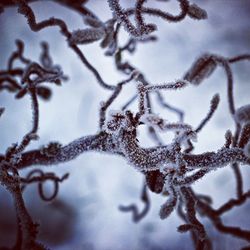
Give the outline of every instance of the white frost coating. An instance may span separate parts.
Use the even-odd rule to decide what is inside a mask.
[[[114,16],[120,24],[121,23],[122,23],[126,31],[132,36],[137,39],[144,40],[149,34],[157,29],[156,25],[152,24],[138,24],[135,26],[131,23],[128,16],[123,12],[125,11],[120,5],[118,0],[108,0],[108,2],[109,6],[112,11]]]
[[[11,158],[10,163],[14,165],[19,163],[21,161],[22,157],[21,152],[13,154]]]
[[[125,113],[122,111],[114,110],[110,110],[107,116],[105,126],[104,124],[104,129],[107,133],[117,135],[119,134],[121,128],[126,127],[127,127],[127,125],[125,117]]]
[[[189,146],[188,140],[189,142],[189,140],[195,142],[197,142],[197,133],[196,133],[192,130],[188,130],[184,131],[181,131],[177,134],[176,135],[174,139],[174,141],[179,143],[179,144],[184,146],[186,148],[190,147]]]
[[[106,152],[104,151],[108,151],[108,146],[107,144],[107,149],[104,148],[104,143],[108,144],[105,140],[105,137],[103,137],[99,134],[100,135],[87,136],[77,139],[73,141],[67,145],[60,148],[58,148],[58,153],[57,153],[50,159],[45,160],[45,162],[41,164],[49,165],[52,164],[57,164],[61,162],[66,162],[74,159],[80,155],[84,152],[90,151],[93,150],[97,152],[101,151]],[[34,163],[36,163],[36,158],[35,160],[34,158]],[[114,150],[112,153],[116,153]],[[40,163],[38,162],[37,162],[38,165]]]
[[[72,35],[70,39],[70,42],[76,44],[85,44],[89,43],[102,39],[105,34],[104,28],[102,27],[100,28],[90,28],[79,30],[81,29],[72,32]]]
[[[151,126],[160,131],[168,131],[179,132],[184,130],[185,131],[191,131],[192,129],[193,128],[189,125],[180,123],[167,123],[167,121],[159,116],[155,114],[145,114],[141,116],[140,121],[144,123],[149,126]]]
[[[222,149],[217,151],[216,153],[214,152],[210,152],[199,155],[190,155],[190,158],[188,155],[184,156],[184,161],[185,159],[188,168],[194,168],[199,169],[197,168],[210,169],[215,169],[220,168],[225,166],[231,162],[238,162],[242,163],[249,164],[250,162],[245,155],[242,149],[236,148],[229,148],[231,149],[226,148],[222,148]]]
[[[171,131],[176,133],[175,137],[173,140],[173,144],[177,143],[184,146],[186,149],[189,145],[189,141],[197,142],[197,133],[195,133],[190,125],[182,123],[167,123],[167,121],[157,115],[153,114],[145,114],[141,116],[140,121],[149,126],[151,126],[155,129],[161,132],[166,131]]]
[[[161,219],[165,219],[172,213],[175,208],[177,201],[177,193],[174,187],[172,182],[171,177],[167,176],[167,177],[165,180],[164,186],[165,192],[166,190],[169,195],[169,196],[168,200],[161,206],[159,213]]]
[[[175,90],[180,89],[187,86],[191,84],[190,81],[189,81],[185,79],[178,79],[173,82],[164,83],[162,84],[148,85],[145,87],[145,91],[149,91],[166,90],[170,90],[168,89]]]
[[[117,115],[119,115],[124,116],[125,119],[125,113],[126,112],[119,110],[110,110],[108,114],[108,119],[112,119]]]
[[[204,168],[208,169],[222,167],[233,161],[249,163],[242,149],[237,148],[227,149],[223,148],[216,153],[207,153],[200,155],[187,155],[180,153],[177,148],[175,148],[176,143],[182,144],[189,139],[193,139],[195,135],[192,130],[187,130],[179,133],[172,144],[166,146],[162,146],[154,148],[144,148],[140,147],[136,139],[136,128],[132,125],[129,117],[126,112],[120,111],[110,111],[105,127],[106,132],[110,134],[117,150],[125,157],[128,163],[140,171],[150,171],[157,170],[166,171],[173,167],[178,169],[178,159],[189,168],[195,169]],[[143,118],[152,117],[147,115]]]
[[[156,148],[148,148],[146,149],[139,146],[135,138],[132,134],[127,134],[123,139],[120,145],[120,149],[124,155],[130,165],[131,165],[140,171],[149,171],[158,170],[164,165],[167,169],[168,164],[172,165],[173,164],[175,159],[173,148],[168,146]]]
[[[50,82],[54,83],[58,80],[62,80],[66,78],[65,77],[61,68],[59,65],[54,65],[52,66],[48,69],[44,69],[40,67],[37,63],[31,62],[25,69],[22,76],[22,83],[24,83],[33,75],[33,71],[35,72],[34,75],[36,76],[35,79],[32,80],[32,85],[34,86],[40,83],[45,82]],[[27,87],[26,86],[22,88],[24,89]]]
[[[145,124],[161,131],[163,130],[166,124],[166,120],[163,119],[159,116],[155,114],[149,114],[147,113],[143,115],[140,118],[140,122],[143,122]]]
[[[243,106],[237,109],[234,116],[236,122],[241,124],[242,125],[248,123],[250,123],[250,104]]]
[[[164,174],[168,173],[169,171],[169,169],[176,169],[178,168],[178,164],[177,164],[173,162],[168,162],[170,163],[164,163],[160,166],[159,171]]]
[[[164,156],[163,151],[158,150],[160,151],[150,152],[149,150],[136,148],[128,150],[123,150],[123,152],[126,158],[127,158],[127,162],[138,170],[141,171],[149,171],[158,170],[162,167],[163,163],[165,166],[165,170],[167,169],[168,165],[168,164],[172,166],[173,162],[168,159],[168,157]]]
[[[131,165],[140,171],[147,171],[158,170],[164,164],[170,163],[174,163],[173,158],[173,151],[172,147],[168,147],[150,148],[145,149],[140,147],[136,139],[136,134],[135,127],[131,123],[130,119],[126,112],[120,111],[110,111],[108,116],[107,121],[104,127],[106,132],[110,134],[113,138],[113,141],[127,160],[130,165]]]

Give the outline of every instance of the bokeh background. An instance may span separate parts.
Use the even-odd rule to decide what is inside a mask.
[[[143,208],[140,196],[143,180],[142,175],[117,156],[94,153],[84,153],[74,161],[42,169],[55,172],[60,176],[69,171],[71,177],[61,184],[59,194],[54,202],[47,203],[40,200],[36,185],[32,185],[26,189],[24,196],[28,208],[35,221],[40,223],[39,239],[53,249],[96,250],[142,250],[194,249],[189,234],[178,234],[175,229],[182,223],[175,212],[166,220],[160,220],[158,214],[160,206],[167,198],[150,193],[151,207],[148,215],[138,224],[133,223],[130,213],[121,213],[117,206],[136,203],[139,208]],[[67,46],[65,39],[56,28],[51,28],[35,33],[30,30],[24,17],[17,13],[17,8],[13,7],[5,10],[0,16],[0,68],[5,69],[8,58],[15,49],[15,38],[25,41],[25,56],[37,62],[41,51],[40,42],[45,41],[49,42],[51,55],[55,63],[60,65],[69,79],[62,87],[53,86],[53,96],[49,102],[40,101],[40,119],[39,132],[40,140],[31,144],[28,149],[36,148],[51,141],[58,141],[64,144],[82,136],[96,133],[98,129],[98,118],[100,103],[108,98],[110,93],[99,86],[93,76]],[[208,11],[208,20],[198,21],[187,18],[178,24],[168,23],[156,18],[147,17],[146,21],[156,23],[159,29],[154,34],[158,36],[158,41],[139,44],[134,55],[125,54],[125,58],[145,74],[146,78],[154,85],[181,78],[196,59],[205,52],[215,53],[228,57],[250,52],[250,0],[192,0]],[[224,144],[224,132],[235,127],[228,111],[226,96],[226,78],[222,69],[218,68],[211,77],[198,87],[192,86],[177,92],[164,92],[165,101],[185,111],[185,121],[195,127],[208,112],[210,100],[215,93],[219,93],[221,97],[220,105],[214,116],[198,137],[198,141],[195,145],[195,153],[217,150]],[[29,97],[17,100],[9,92],[0,92],[0,106],[6,109],[0,121],[1,140],[0,149],[1,154],[13,143],[20,142],[21,138],[31,127],[31,112]],[[212,195],[215,207],[235,196],[235,182],[232,170],[229,166],[209,174],[193,186],[197,192]],[[103,51],[97,42],[89,45],[79,46],[88,60],[96,67],[106,82],[114,84],[126,77],[116,70],[113,59],[105,56]],[[39,1],[31,4],[38,20],[43,20],[52,16],[64,19],[71,30],[85,28],[82,17],[70,10],[51,1]],[[10,195],[0,186],[0,245],[10,246],[15,240],[16,227],[15,214]],[[249,79],[250,75],[249,64],[242,62],[233,66],[236,108],[249,103]],[[205,225],[209,235],[213,242],[215,249],[238,249],[248,243],[217,232],[208,220],[200,218]],[[250,203],[246,202],[244,206],[235,209],[222,218],[225,224],[250,228],[249,212]],[[89,0],[86,6],[104,21],[113,16],[105,0]],[[146,5],[161,8],[177,15],[179,10],[177,1],[171,0],[166,2],[149,0]],[[135,93],[136,83],[130,83],[124,90],[120,98],[112,105],[111,109],[118,109]],[[155,112],[172,122],[177,121],[177,115],[161,108],[153,97],[153,107]],[[140,143],[145,146],[153,145],[143,127],[139,132]],[[246,166],[242,166],[244,181],[244,190],[248,189],[250,173]],[[124,44],[129,36],[122,30],[119,43]],[[121,4],[125,7],[133,6],[134,2],[122,0]],[[172,134],[167,134],[163,136],[165,143],[171,142]],[[131,106],[132,111],[137,109],[136,103]],[[49,193],[51,188],[48,182],[47,188]]]

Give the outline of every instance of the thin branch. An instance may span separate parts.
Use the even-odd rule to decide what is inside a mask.
[[[202,129],[211,118],[214,113],[216,110],[218,106],[220,99],[218,94],[214,95],[211,101],[210,108],[210,109],[207,115],[202,121],[199,125],[195,130],[196,133],[200,132]]]
[[[140,222],[147,214],[150,208],[150,203],[149,196],[148,194],[146,185],[144,183],[141,195],[141,200],[144,204],[144,207],[142,211],[140,212],[138,211],[138,207],[134,204],[128,206],[120,205],[119,207],[120,211],[125,212],[131,212],[132,214],[133,221],[136,223]]]
[[[59,27],[61,32],[67,39],[69,41],[71,34],[68,29],[67,26],[63,20],[56,18],[51,18],[37,23],[36,20],[34,13],[32,10],[24,0],[15,0],[15,1],[19,6],[19,7],[18,11],[26,17],[28,21],[28,24],[32,30],[36,32],[48,27],[57,26]],[[79,57],[80,59],[87,68],[93,73],[97,80],[100,85],[105,88],[111,90],[115,88],[115,86],[106,84],[103,80],[98,72],[88,61],[84,55],[78,47],[74,44],[68,42],[68,44]]]

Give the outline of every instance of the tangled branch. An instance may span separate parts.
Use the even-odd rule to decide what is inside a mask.
[[[63,146],[58,142],[51,142],[38,148],[26,149],[35,140],[39,140],[39,100],[48,101],[53,94],[49,86],[53,84],[61,86],[63,81],[68,80],[59,65],[54,64],[47,42],[40,43],[42,50],[39,63],[25,56],[23,40],[16,40],[16,49],[9,57],[6,69],[0,70],[0,90],[15,94],[17,100],[29,95],[31,99],[32,127],[23,137],[20,143],[12,144],[0,157],[0,182],[12,195],[17,215],[18,231],[15,244],[12,249],[47,249],[37,240],[38,224],[33,221],[25,205],[22,195],[28,185],[37,182],[39,195],[42,200],[49,202],[55,199],[59,191],[59,184],[70,176],[66,173],[60,178],[54,173],[46,173],[39,168],[30,171],[26,177],[21,176],[21,170],[35,166],[49,166],[71,161],[88,151],[101,152],[122,157],[133,168],[139,171],[145,179],[141,199],[145,206],[141,213],[135,204],[128,206],[120,206],[120,211],[132,213],[134,222],[139,222],[146,216],[150,208],[150,199],[147,189],[157,194],[167,196],[165,203],[161,206],[159,214],[161,219],[167,219],[175,210],[185,223],[178,227],[179,232],[190,232],[196,249],[212,249],[212,244],[205,226],[202,222],[202,217],[207,217],[218,231],[250,242],[250,231],[234,226],[225,226],[221,218],[224,214],[241,205],[250,197],[250,191],[244,192],[241,170],[242,165],[250,165],[250,104],[238,108],[234,99],[234,79],[231,65],[238,62],[250,60],[250,54],[243,54],[230,58],[207,53],[198,58],[182,78],[174,81],[157,84],[150,83],[143,72],[129,62],[124,60],[124,53],[134,54],[138,45],[148,42],[156,42],[157,26],[153,23],[148,23],[146,19],[147,15],[158,17],[170,22],[179,22],[188,16],[193,19],[202,20],[207,18],[207,12],[200,7],[185,0],[179,0],[180,14],[173,15],[160,9],[146,7],[147,0],[136,0],[133,8],[124,9],[118,0],[107,0],[113,16],[104,22],[85,6],[86,1],[80,0],[73,1],[65,0],[55,2],[74,10],[83,17],[87,28],[70,31],[65,21],[54,17],[37,22],[35,13],[29,5],[30,1],[16,0],[12,1],[3,1],[1,10],[14,5],[18,6],[18,13],[24,16],[30,29],[35,32],[52,27],[58,27],[68,46],[80,59],[86,69],[90,70],[102,89],[112,92],[107,100],[102,101],[99,111],[99,128],[96,134],[80,137]],[[194,143],[200,132],[211,120],[218,107],[221,98],[219,94],[213,95],[207,113],[198,125],[184,123],[184,111],[165,101],[163,91],[180,91],[193,85],[199,86],[214,73],[218,66],[224,70],[227,80],[227,95],[228,109],[235,126],[235,131],[227,130],[225,134],[225,144],[213,152],[193,153]],[[193,189],[193,184],[207,176],[210,172],[231,165],[235,175],[237,197],[230,199],[217,209],[212,208],[212,198],[196,193]],[[95,67],[87,60],[79,46],[99,41],[105,55],[113,58],[117,70],[127,77],[116,84],[110,84],[105,82]],[[178,116],[178,122],[169,122],[154,110],[152,106],[154,93],[160,105]],[[118,110],[112,110],[111,106],[120,97],[128,83],[135,86],[136,93],[128,97],[124,105]],[[154,143],[153,147],[145,147],[140,144],[138,138],[138,131],[142,126],[146,127]],[[118,37],[122,26],[130,36],[125,45],[121,46]],[[49,181],[55,186],[51,195],[45,194],[44,184]],[[171,143],[165,144],[161,133],[173,133],[174,137]],[[132,112],[129,108],[133,102],[137,102],[137,109]],[[4,107],[0,107],[0,117],[4,111]],[[130,20],[134,16],[134,23]]]

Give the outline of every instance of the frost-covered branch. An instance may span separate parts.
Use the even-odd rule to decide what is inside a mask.
[[[158,17],[168,22],[179,22],[188,17],[197,20],[207,19],[207,11],[187,0],[177,0],[180,9],[178,14],[174,15],[156,7],[150,9],[146,0],[136,0],[133,7],[124,8],[121,0],[107,0],[106,3],[111,11],[107,20],[103,21],[91,10],[86,7],[88,0],[53,0],[83,17],[83,25],[71,31],[66,21],[57,17],[53,17],[39,21],[30,4],[34,1],[18,0],[11,1],[5,0],[0,7],[0,12],[11,6],[17,6],[19,14],[25,17],[29,27],[34,33],[54,26],[59,29],[69,48],[75,53],[82,63],[94,76],[100,87],[111,92],[107,99],[102,101],[99,110],[99,122],[96,134],[83,136],[63,145],[58,142],[52,141],[45,145],[35,148],[31,145],[33,140],[39,140],[40,101],[49,101],[52,96],[51,85],[61,86],[69,78],[65,76],[61,67],[53,62],[49,44],[44,41],[40,44],[42,50],[38,61],[26,57],[24,41],[16,40],[16,50],[10,55],[5,69],[0,70],[0,90],[15,94],[16,101],[29,95],[31,100],[32,126],[19,142],[10,146],[0,156],[0,182],[12,195],[17,217],[18,228],[15,246],[11,249],[47,249],[37,241],[39,227],[32,219],[24,203],[23,193],[31,183],[37,184],[39,197],[46,202],[54,201],[59,192],[59,184],[69,177],[68,173],[59,178],[55,173],[42,171],[39,167],[62,164],[73,160],[88,152],[104,153],[121,157],[133,168],[142,174],[144,182],[141,199],[145,207],[140,211],[135,204],[119,207],[124,212],[131,212],[135,223],[146,217],[150,207],[150,199],[148,190],[165,197],[165,203],[161,206],[159,214],[161,219],[167,219],[177,208],[177,213],[184,222],[178,229],[179,233],[190,232],[196,249],[209,249],[213,246],[205,226],[202,222],[202,217],[206,216],[218,231],[250,241],[250,232],[237,227],[225,226],[222,221],[222,215],[243,204],[250,197],[249,191],[245,192],[241,168],[250,166],[250,103],[238,108],[234,98],[234,75],[232,64],[250,61],[250,54],[242,54],[231,58],[209,53],[204,54],[197,59],[182,78],[168,83],[156,84],[149,81],[146,76],[148,72],[144,72],[125,58],[127,52],[132,57],[139,47],[151,41],[157,46],[157,25],[146,20],[148,16]],[[205,151],[199,154],[191,153],[195,146],[194,142],[208,122],[212,122],[212,117],[224,95],[216,94],[212,97],[207,114],[198,124],[189,124],[184,121],[184,112],[164,99],[163,91],[181,90],[192,85],[199,86],[214,73],[217,67],[221,67],[226,74],[227,86],[227,99],[232,121],[235,125],[235,130],[225,130],[225,144],[211,152]],[[236,179],[236,198],[231,198],[215,210],[212,206],[212,197],[195,193],[192,187],[198,181],[205,178],[212,171],[231,165]],[[117,71],[125,77],[116,84],[106,83],[94,65],[87,60],[81,46],[98,42],[105,55],[112,58]],[[155,99],[163,107],[179,116],[177,121],[168,121],[154,106]],[[139,140],[138,131],[142,127],[146,127],[149,137],[153,143],[151,147],[144,146]],[[129,94],[116,110],[111,109],[120,99],[128,83],[134,84],[135,93]],[[120,44],[121,26],[130,35],[126,41]],[[51,182],[54,188],[51,195],[46,194],[44,187],[45,182]],[[173,133],[173,140],[166,144],[163,134]],[[0,115],[9,115],[1,106]],[[21,175],[23,169],[28,171],[25,177]],[[38,167],[34,170],[30,169],[34,166]],[[135,108],[131,107],[136,102]]]

